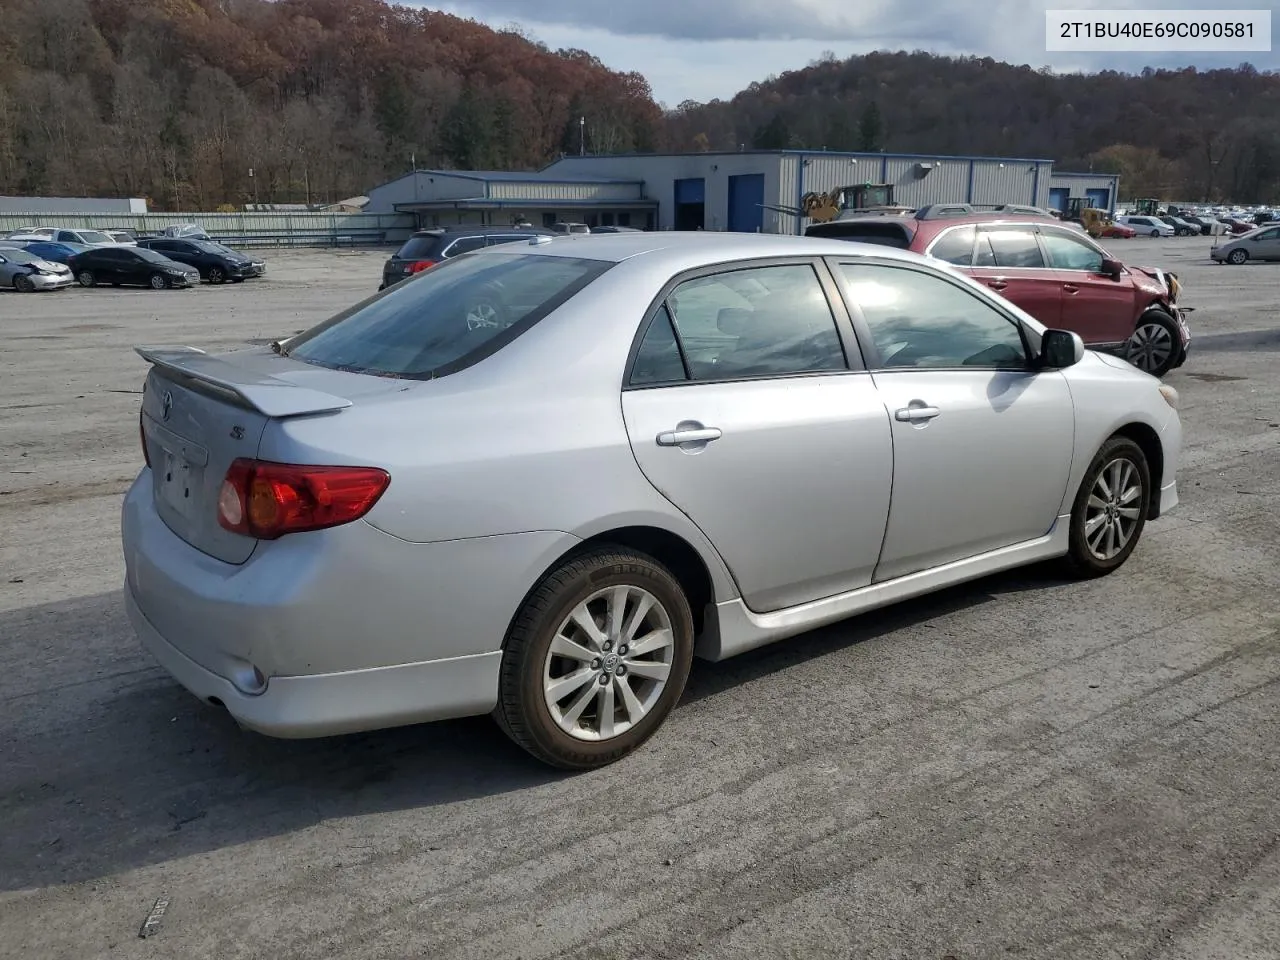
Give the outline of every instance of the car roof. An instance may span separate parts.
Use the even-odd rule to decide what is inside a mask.
[[[511,234],[552,235],[552,231],[537,227],[495,226],[479,226],[469,227],[465,225],[418,230],[413,233],[412,237],[437,237],[441,238],[463,236],[477,236]]]
[[[564,234],[523,244],[506,244],[487,249],[483,256],[532,254],[547,256],[577,257],[616,263],[641,258],[656,268],[673,272],[749,259],[783,257],[848,257],[853,255],[870,256],[916,263],[927,262],[935,268],[938,264],[915,253],[879,245],[843,240],[759,233],[661,231],[655,232],[597,234]]]

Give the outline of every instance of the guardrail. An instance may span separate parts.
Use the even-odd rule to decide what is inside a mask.
[[[158,234],[170,225],[192,223],[198,224],[215,240],[234,246],[368,246],[400,243],[414,230],[414,218],[408,214],[351,214],[312,212],[262,213],[258,212],[226,213],[124,213],[86,214],[0,213],[0,233],[27,227],[42,226],[58,228],[129,229],[141,234]]]

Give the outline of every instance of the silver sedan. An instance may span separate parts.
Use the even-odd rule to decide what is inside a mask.
[[[580,770],[618,760],[651,736],[679,700],[694,655],[715,661],[869,610],[994,572],[1055,557],[1079,577],[1109,574],[1128,560],[1148,522],[1174,508],[1181,433],[1175,390],[1119,359],[1086,351],[1076,334],[1052,330],[947,266],[909,253],[840,241],[700,232],[539,238],[445,261],[274,347],[211,355],[194,348],[138,348],[150,364],[140,418],[146,464],[122,507],[127,609],[141,641],[184,687],[252,730],[302,738],[490,712],[518,743],[547,763]]]
[[[70,270],[66,265],[49,261],[19,248],[6,246],[0,242],[0,288],[11,288],[20,292],[29,292],[59,289],[70,286],[73,280]]]

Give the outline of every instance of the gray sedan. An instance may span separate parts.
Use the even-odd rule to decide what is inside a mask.
[[[1076,334],[1048,329],[980,284],[919,255],[851,242],[749,234],[647,233],[533,239],[447,260],[277,345],[214,355],[189,347],[138,347],[150,364],[140,415],[144,466],[123,503],[126,608],[143,645],[191,692],[262,734],[302,738],[491,712],[517,743],[549,764],[581,770],[618,760],[651,736],[678,702],[695,655],[716,661],[858,613],[1009,568],[1055,558],[1077,577],[1108,575],[1128,560],[1147,523],[1174,508],[1181,434],[1176,391],[1120,359],[1087,351]]]
[[[1271,225],[1249,232],[1213,246],[1210,251],[1211,258],[1220,263],[1225,262],[1237,265],[1243,264],[1250,260],[1280,260],[1280,226]]]
[[[58,289],[70,286],[72,282],[72,274],[66,265],[45,260],[22,249],[9,247],[0,244],[0,288],[11,288],[21,292],[31,292]]]

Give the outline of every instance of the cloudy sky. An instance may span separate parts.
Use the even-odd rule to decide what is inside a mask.
[[[1245,8],[1270,9],[1276,22],[1280,0],[788,0],[406,0],[415,5],[445,10],[499,27],[515,24],[552,48],[573,47],[588,50],[614,69],[641,71],[650,81],[656,98],[670,107],[688,99],[728,98],[753,81],[806,65],[828,49],[841,58],[878,49],[921,49],[943,54],[971,54],[1063,70],[1113,69],[1137,71],[1146,66],[1234,66],[1246,59],[1260,69],[1280,69],[1277,53],[1217,54],[1078,54],[1045,52],[1045,9],[1146,10]]]

